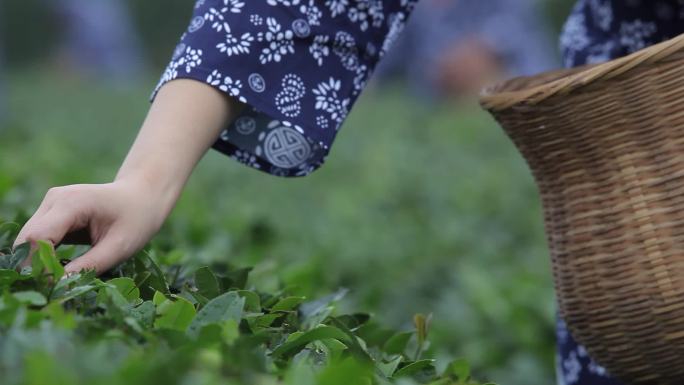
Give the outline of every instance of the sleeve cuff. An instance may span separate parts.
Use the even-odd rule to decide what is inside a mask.
[[[322,165],[342,124],[382,55],[396,38],[413,6],[414,0],[349,4],[341,2],[334,6],[311,1],[300,4],[280,1],[198,0],[195,6],[193,17],[159,83],[152,95],[152,99],[165,83],[178,78],[193,79],[207,84],[235,98],[246,105],[239,116],[232,121],[214,144],[213,148],[244,164],[271,174],[281,176],[306,176]]]

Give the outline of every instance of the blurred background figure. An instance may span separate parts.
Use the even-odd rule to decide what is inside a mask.
[[[137,34],[134,30],[130,15],[125,2],[120,0],[54,0],[50,2],[59,16],[63,30],[63,37],[60,50],[58,54],[58,59],[65,69],[79,74],[92,75],[106,81],[133,83],[136,79],[140,78],[143,65]]]
[[[476,94],[486,84],[503,77],[518,75],[529,75],[558,66],[557,53],[549,32],[544,14],[538,9],[538,2],[534,0],[424,0],[419,2],[401,38],[378,68],[378,76],[382,81],[400,77],[408,82],[412,91],[422,98],[456,97]]]
[[[59,37],[54,48],[49,46],[50,38],[45,39],[53,54],[52,60],[56,65],[61,75],[77,78],[97,78],[98,82],[110,84],[117,87],[133,85],[144,76],[144,61],[137,32],[134,27],[127,3],[123,0],[44,0],[42,3],[56,21]],[[9,119],[9,110],[6,104],[7,92],[5,79],[4,46],[3,41],[14,36],[0,36],[0,127]],[[0,5],[0,21],[4,8],[9,6],[3,2]],[[11,33],[13,25],[3,30],[6,34]]]

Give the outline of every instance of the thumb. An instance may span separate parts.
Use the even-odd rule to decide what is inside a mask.
[[[66,233],[73,229],[85,226],[80,220],[78,215],[69,210],[52,208],[41,214],[34,215],[24,226],[20,231],[14,242],[13,249],[22,244],[27,242],[31,242],[31,256],[35,248],[35,243],[39,240],[45,240],[50,242],[54,245],[58,245]],[[25,265],[30,264],[30,257],[22,264]]]

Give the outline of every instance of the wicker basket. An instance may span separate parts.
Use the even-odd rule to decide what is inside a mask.
[[[514,79],[484,91],[481,102],[498,120],[527,161],[537,182],[544,208],[544,217],[560,312],[574,337],[587,348],[590,355],[616,377],[629,384],[684,385],[684,39],[684,35],[622,58],[604,64],[548,73],[534,77]]]

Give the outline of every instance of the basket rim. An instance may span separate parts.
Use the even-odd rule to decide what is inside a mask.
[[[673,38],[648,47],[623,57],[599,64],[585,66],[572,69],[561,69],[544,72],[537,75],[518,77],[487,87],[480,93],[480,104],[486,109],[493,112],[503,111],[520,105],[532,106],[540,103],[555,95],[567,95],[597,81],[611,79],[624,74],[638,67],[658,62],[684,50],[684,33]],[[513,84],[519,84],[529,82],[540,84],[527,88],[509,90]],[[542,81],[546,78],[551,78],[551,80]],[[565,72],[566,76],[559,76]]]

